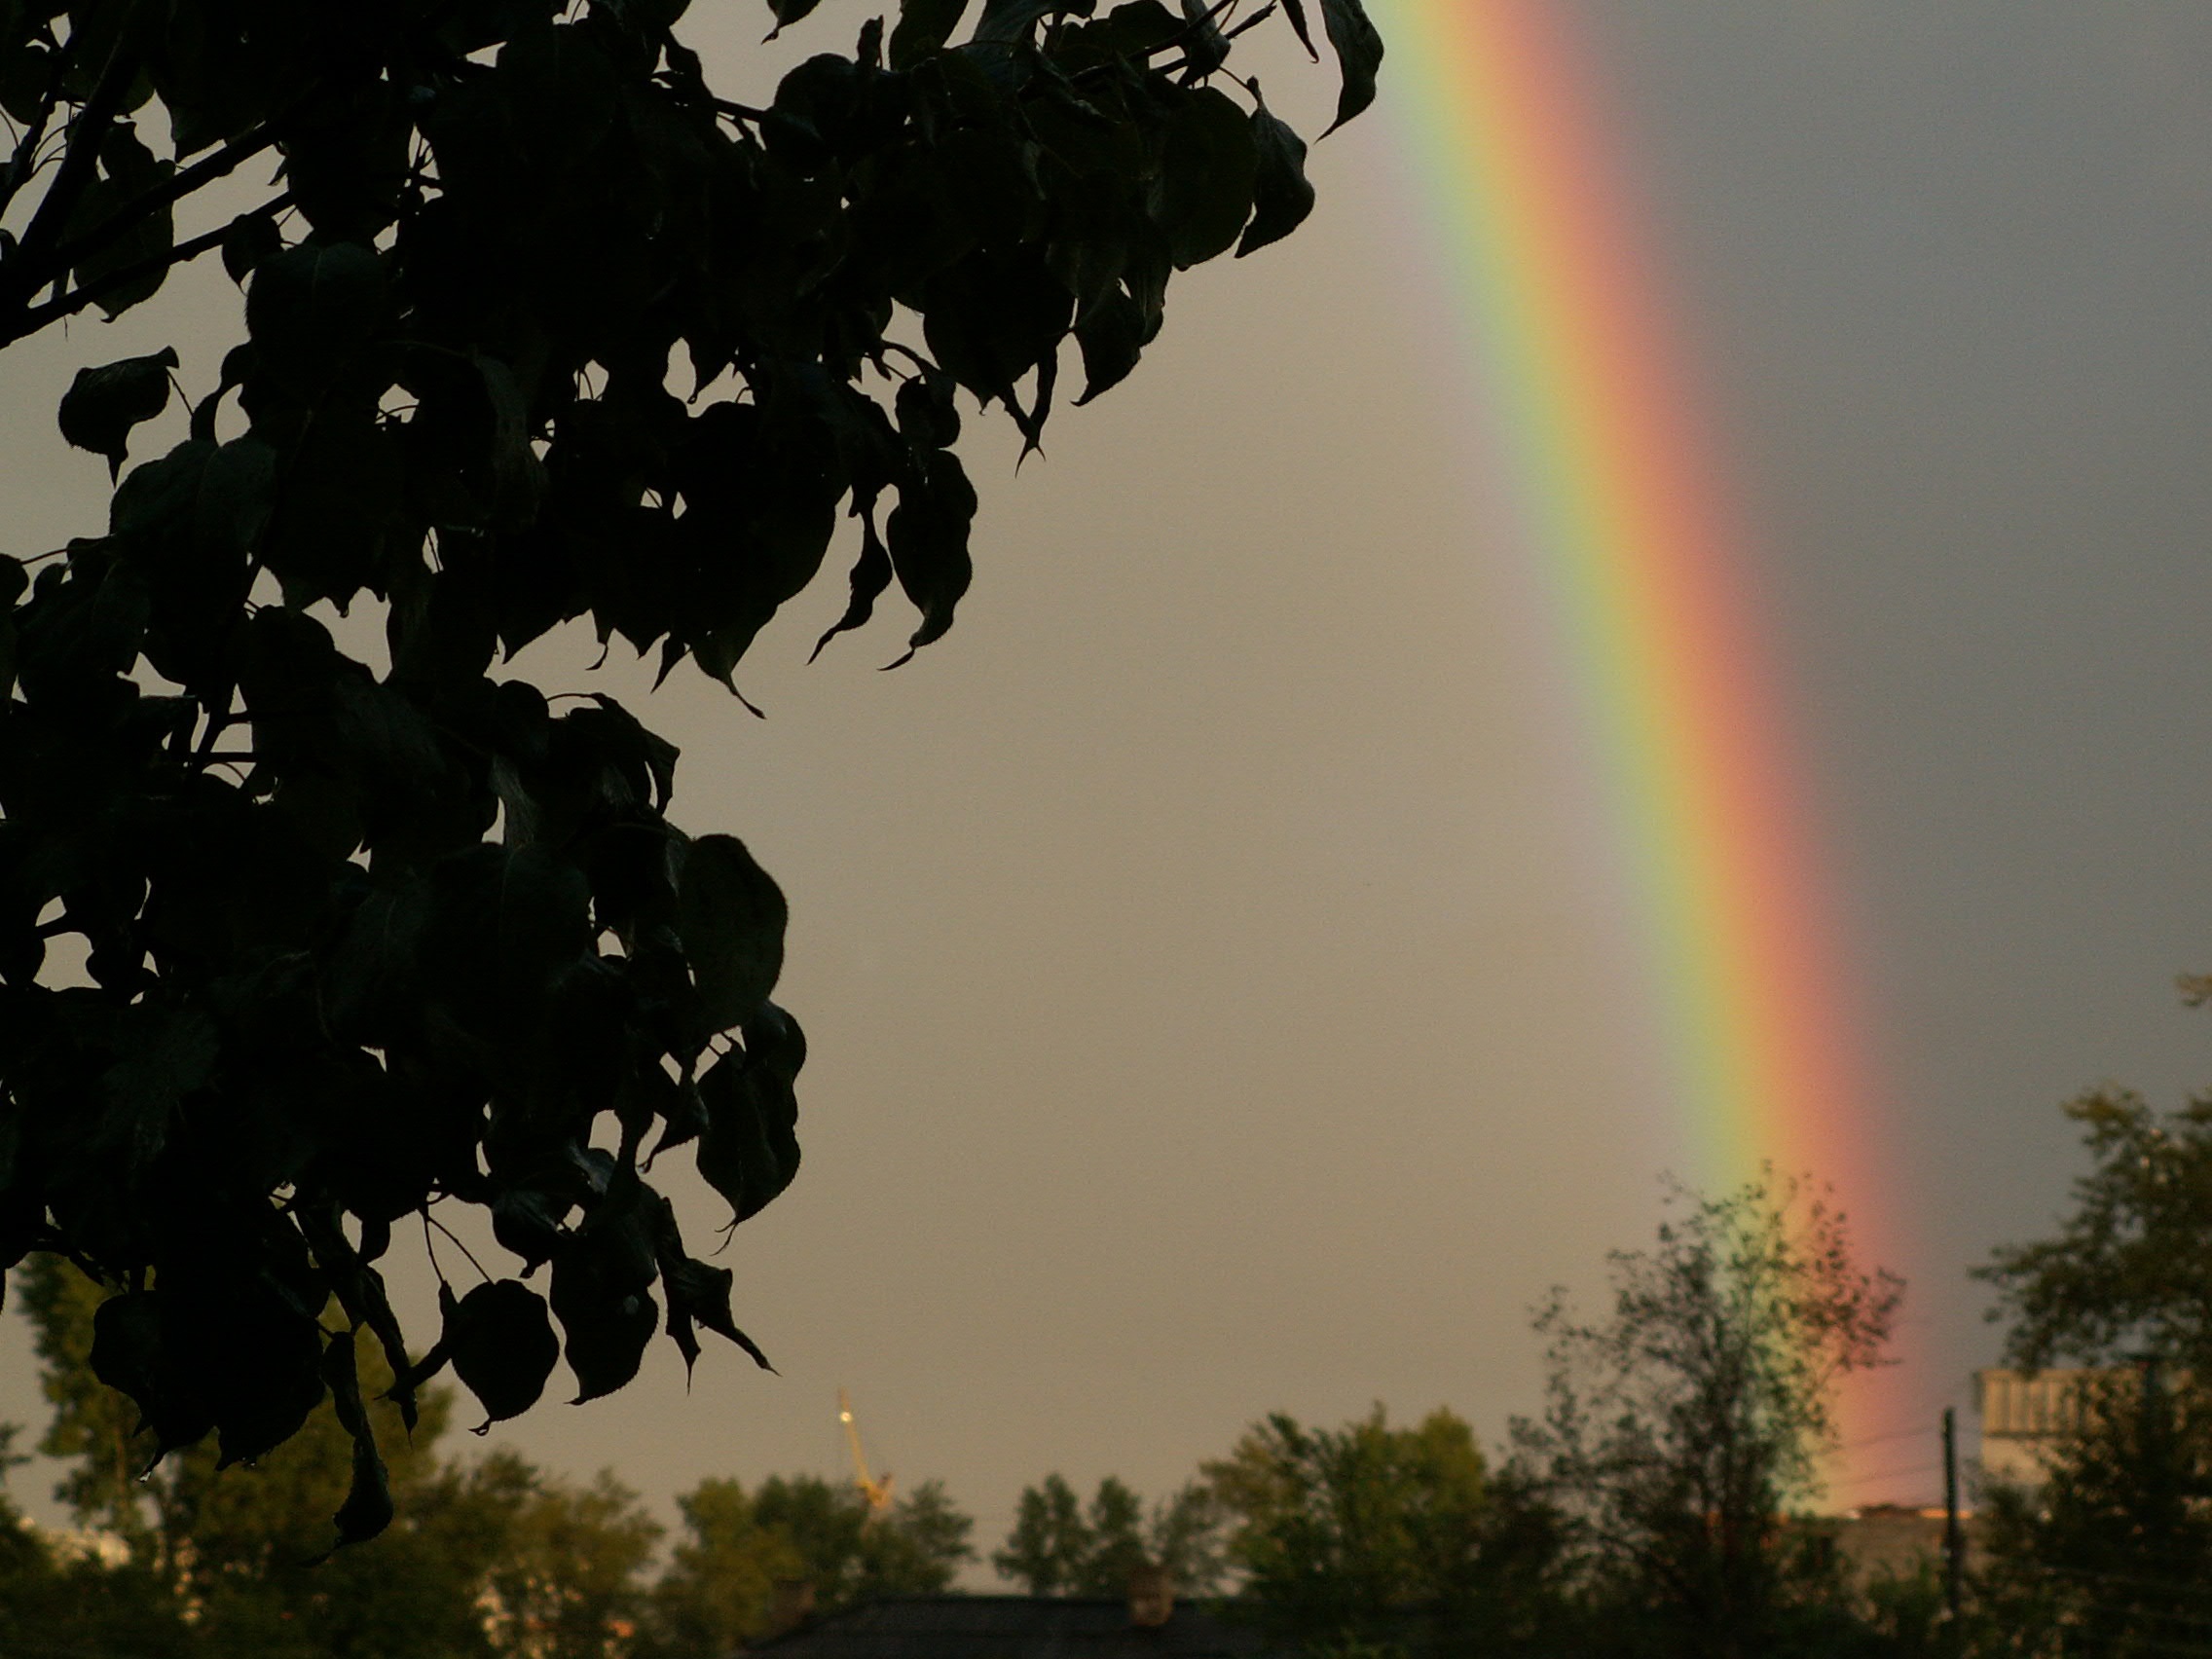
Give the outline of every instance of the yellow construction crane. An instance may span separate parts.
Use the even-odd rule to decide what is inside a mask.
[[[879,1479],[870,1476],[857,1424],[846,1389],[840,1388],[838,1392],[839,1419],[844,1430],[855,1470],[856,1484],[867,1506],[867,1521],[871,1524],[889,1507],[892,1499],[894,1476],[887,1470]]]

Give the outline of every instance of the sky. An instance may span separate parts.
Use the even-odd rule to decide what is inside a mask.
[[[1494,1444],[1542,1381],[1528,1310],[1557,1282],[1592,1298],[1606,1252],[1649,1239],[1666,1172],[1688,1172],[1692,1127],[1668,1104],[1640,961],[1602,863],[1574,693],[1526,605],[1526,551],[1501,544],[1465,434],[1470,390],[1452,341],[1467,309],[1435,265],[1434,221],[1386,69],[1379,110],[1315,147],[1316,216],[1285,244],[1177,279],[1164,337],[1126,386],[1056,420],[1041,459],[978,431],[977,580],[950,636],[888,675],[909,622],[897,609],[803,665],[843,597],[833,571],[764,637],[739,680],[767,719],[680,677],[644,711],[683,747],[676,817],[744,836],[792,900],[785,1002],[808,1027],[799,1181],[729,1244],[738,1316],[781,1374],[710,1350],[688,1387],[672,1347],[610,1400],[540,1407],[498,1438],[572,1476],[610,1466],[661,1514],[700,1476],[843,1471],[834,1394],[849,1387],[874,1461],[905,1483],[940,1476],[996,1545],[1022,1485],[1052,1471],[1166,1493],[1268,1410],[1334,1423],[1383,1401],[1396,1419],[1450,1404]],[[1816,836],[1869,1088],[1852,1131],[1899,1222],[1878,1244],[1911,1285],[1893,1369],[1832,1501],[1934,1500],[1936,1418],[1998,1351],[1970,1266],[2050,1226],[2082,1162],[2059,1103],[2109,1080],[2171,1106],[2212,1080],[2212,1016],[2180,1009],[2173,977],[2212,969],[2212,687],[2203,671],[2212,512],[2212,108],[2202,99],[2212,16],[2194,4],[1869,0],[1580,0],[1560,5],[1647,251],[1651,300],[1673,326],[1684,395],[1744,531],[1746,576]],[[51,411],[74,365],[177,341],[191,385],[211,381],[235,301],[210,272],[136,314],[12,350],[0,409],[0,523],[23,554],[98,521],[102,463],[62,451]],[[694,39],[738,79],[760,73],[752,8],[694,5]],[[1271,102],[1314,132],[1333,85],[1280,52],[1262,59]],[[40,1418],[25,1334],[0,1328],[0,1419]],[[846,46],[863,9],[830,0],[788,51]],[[533,648],[521,670],[582,685],[590,653],[575,640]],[[681,1202],[698,1235],[719,1213],[695,1188]],[[644,678],[611,664],[598,682],[643,695]],[[49,1467],[14,1486],[41,1515]]]

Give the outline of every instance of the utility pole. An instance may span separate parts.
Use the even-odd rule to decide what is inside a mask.
[[[1947,1609],[1955,1643],[1962,1629],[1964,1573],[1966,1543],[1959,1512],[1955,1409],[1946,1406],[1942,1416],[1942,1441],[1945,1493],[1945,1522],[1943,1543],[1945,1562],[1945,1589]]]

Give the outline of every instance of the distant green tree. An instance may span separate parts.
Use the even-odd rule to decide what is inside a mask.
[[[1370,1414],[1338,1429],[1308,1429],[1286,1414],[1273,1414],[1248,1431],[1226,1458],[1203,1465],[1204,1476],[1231,1524],[1226,1553],[1272,1627],[1312,1646],[1389,1642],[1454,1618],[1478,1581],[1491,1501],[1486,1462],[1467,1422],[1442,1407],[1412,1427],[1392,1428],[1380,1403]]]
[[[831,1612],[874,1598],[943,1593],[973,1552],[967,1541],[974,1521],[957,1509],[937,1480],[923,1483],[872,1515],[864,1496],[851,1487],[810,1476],[769,1478],[750,1493],[734,1479],[711,1478],[677,1499],[685,1525],[667,1568],[649,1594],[640,1652],[649,1659],[715,1659],[770,1631],[780,1580],[804,1581],[817,1612]]]
[[[626,1650],[645,1610],[646,1593],[641,1578],[663,1530],[638,1507],[637,1495],[604,1470],[591,1485],[579,1488],[546,1478],[512,1454],[494,1453],[471,1476],[470,1484],[491,1489],[499,1495],[493,1506],[506,1524],[484,1576],[487,1621],[494,1648],[508,1659],[612,1659]]]
[[[992,1565],[1002,1578],[1020,1584],[1032,1597],[1075,1594],[1094,1543],[1083,1513],[1081,1497],[1063,1476],[1053,1471],[1038,1486],[1025,1488],[1017,1503],[1016,1520],[1003,1547],[992,1554]]]
[[[2103,1089],[2079,1097],[2062,1109],[2081,1128],[2091,1168],[2075,1182],[2071,1208],[2053,1236],[1999,1249],[1973,1275],[1996,1288],[1999,1299],[1988,1317],[2007,1324],[2007,1356],[2025,1368],[2066,1362],[2094,1366],[2154,1357],[2212,1376],[2212,1094],[2200,1096],[2177,1112],[2160,1116],[2130,1090]]]
[[[1547,1340],[1547,1405],[1542,1419],[1514,1422],[1517,1470],[1562,1513],[1586,1582],[1650,1652],[1721,1659],[1810,1647],[1844,1617],[1832,1554],[1785,1514],[1817,1493],[1816,1456],[1832,1439],[1831,1390],[1844,1374],[1880,1363],[1903,1285],[1893,1273],[1860,1269],[1852,1255],[1845,1217],[1804,1181],[1769,1176],[1721,1198],[1674,1190],[1653,1249],[1612,1253],[1610,1316],[1579,1323],[1560,1291],[1539,1312],[1535,1327]]]
[[[1120,1596],[1126,1593],[1139,1567],[1162,1567],[1178,1595],[1208,1595],[1218,1589],[1223,1571],[1219,1509],[1207,1488],[1195,1483],[1155,1505],[1149,1516],[1139,1495],[1116,1476],[1102,1478],[1087,1509],[1064,1477],[1055,1472],[1021,1493],[1015,1524],[991,1562],[1001,1577],[1022,1585],[1032,1595]]]
[[[2048,1445],[2043,1482],[2032,1488],[1995,1484],[1982,1494],[1983,1597],[1993,1606],[2010,1610],[2007,1623],[2041,1635],[2022,1651],[2073,1659],[2155,1659],[2179,1640],[2197,1641],[2212,1630],[2205,1586],[2212,1583],[2212,1397],[2148,1365],[2116,1371],[2085,1385],[2083,1417]]]
[[[1189,1483],[1170,1495],[1153,1502],[1144,1533],[1148,1559],[1165,1571],[1176,1594],[1202,1597],[1220,1594],[1229,1571],[1226,1550],[1226,1515],[1212,1488],[1202,1479]]]
[[[5,1488],[8,1477],[29,1458],[14,1450],[21,1425],[0,1423],[0,1653],[18,1659],[106,1659],[107,1655],[130,1655],[134,1659],[189,1659],[197,1650],[197,1637],[170,1588],[137,1560],[113,1561],[78,1540],[32,1526]]]
[[[2090,1169],[2075,1182],[2073,1205],[2051,1237],[1998,1249],[1975,1275],[2000,1293],[1991,1317],[2008,1320],[2007,1358],[2027,1369],[2064,1360],[2105,1371],[2083,1382],[2083,1412],[2049,1444],[2041,1483],[2029,1489],[1995,1485],[1984,1494],[1988,1599],[2045,1632],[2039,1653],[2147,1655],[2212,1635],[2212,1608],[2202,1590],[2212,1579],[2212,1095],[2161,1116],[2131,1092],[2107,1089],[2079,1098],[2064,1109],[2081,1125]]]
[[[760,1524],[753,1497],[736,1479],[711,1478],[676,1499],[684,1525],[668,1566],[649,1594],[641,1652],[654,1659],[709,1659],[733,1652],[747,1640],[761,1634],[774,1607],[777,1581],[803,1577],[807,1569],[795,1544],[782,1530]]]
[[[850,1486],[810,1476],[770,1477],[755,1492],[754,1510],[758,1523],[787,1536],[800,1560],[800,1573],[814,1585],[817,1606],[829,1610],[886,1596],[937,1594],[949,1588],[961,1565],[973,1557],[973,1520],[954,1505],[939,1480],[925,1481],[896,1498],[887,1510],[872,1515],[864,1496]]]
[[[198,1659],[204,1650],[202,1639],[169,1587],[138,1561],[115,1562],[30,1526],[9,1496],[0,1492],[0,1653],[18,1659]],[[0,1462],[14,1463],[12,1425],[0,1425]]]

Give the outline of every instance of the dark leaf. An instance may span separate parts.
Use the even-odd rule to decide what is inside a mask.
[[[561,1350],[543,1299],[520,1281],[510,1279],[479,1284],[448,1311],[442,1343],[455,1371],[485,1410],[489,1423],[504,1420],[527,1411],[539,1397]]]
[[[970,0],[901,0],[899,20],[889,39],[890,67],[897,72],[909,69],[921,58],[942,47],[956,29]]]
[[[770,1004],[759,1020],[747,1031],[747,1049],[723,1055],[700,1078],[698,1087],[708,1119],[695,1155],[700,1173],[731,1204],[736,1222],[748,1219],[779,1196],[796,1174],[801,1155],[795,1133],[796,1104],[792,1085],[804,1050],[795,1025]]]
[[[678,1146],[693,1141],[706,1125],[706,1111],[694,1082],[678,1085],[671,1083],[670,1089],[661,1102],[664,1129],[651,1155],[654,1159]]]
[[[68,222],[71,240],[96,233],[72,261],[72,273],[78,287],[93,289],[102,313],[111,319],[160,290],[167,271],[159,261],[173,245],[173,213],[166,203],[149,206],[146,199],[167,181],[175,169],[172,162],[156,159],[128,122],[117,122],[102,138],[98,152],[100,175],[78,201]]]
[[[129,432],[134,425],[157,417],[166,408],[171,388],[170,373],[179,363],[174,348],[166,348],[154,354],[123,359],[100,367],[80,369],[59,406],[58,424],[68,443],[106,458],[113,479],[127,456]]]
[[[716,1032],[750,1021],[772,991],[781,970],[788,911],[782,892],[734,836],[712,834],[695,838],[682,852],[677,886],[677,922],[707,1021]]]
[[[1336,114],[1328,131],[1334,130],[1369,107],[1376,95],[1377,73],[1384,54],[1384,44],[1359,0],[1319,0],[1327,36],[1338,56],[1343,80]]]
[[[1243,110],[1216,89],[1202,88],[1176,100],[1165,141],[1159,218],[1174,265],[1184,269],[1222,253],[1235,241],[1252,208],[1257,160],[1249,122]]]
[[[234,1244],[195,1264],[189,1278],[173,1272],[156,1287],[156,1294],[169,1301],[165,1337],[170,1340],[172,1361],[193,1367],[206,1382],[220,1445],[220,1465],[255,1461],[295,1434],[324,1395],[327,1379],[319,1365],[323,1356],[318,1322],[270,1273],[266,1254],[250,1277],[246,1265],[253,1257]]]
[[[287,603],[300,609],[326,598],[344,610],[362,588],[377,582],[387,533],[400,500],[404,477],[398,446],[367,408],[341,405],[316,412],[286,456],[283,489],[264,555],[269,568],[282,585]]]
[[[386,1470],[360,1394],[356,1368],[354,1333],[350,1329],[332,1334],[323,1352],[322,1377],[332,1397],[338,1419],[351,1440],[351,1477],[349,1492],[335,1517],[339,1547],[365,1541],[381,1534],[390,1524],[394,1512]]]
[[[1085,390],[1077,401],[1079,408],[1125,378],[1136,367],[1144,342],[1145,328],[1144,315],[1134,300],[1117,288],[1109,292],[1076,320],[1074,331],[1082,353],[1086,377]]]
[[[934,354],[951,377],[982,398],[1011,398],[1013,386],[1056,348],[1068,325],[1074,299],[1037,249],[977,252],[930,280],[923,303],[925,336]],[[1241,135],[1242,115],[1224,99]],[[1219,246],[1225,247],[1235,232],[1233,226]]]
[[[126,1010],[121,1025],[122,1054],[100,1079],[111,1121],[129,1126],[123,1132],[130,1164],[141,1167],[152,1161],[166,1142],[170,1115],[212,1075],[221,1046],[214,1025],[198,1013],[169,1010],[143,1002]]]
[[[970,530],[977,504],[974,491],[952,452],[942,452],[920,477],[902,485],[900,498],[887,523],[887,549],[902,588],[921,612],[922,622],[910,638],[908,655],[941,637],[951,626],[956,606],[967,590],[974,571],[968,549]]]
[[[1041,18],[1062,6],[1064,0],[984,0],[983,9],[975,31],[975,39],[980,43],[1008,46],[1023,40]]]
[[[213,1428],[214,1420],[203,1398],[178,1388],[166,1358],[159,1305],[152,1291],[134,1291],[109,1297],[95,1309],[89,1362],[95,1378],[130,1398],[156,1441],[157,1456],[199,1440]]]
[[[806,17],[818,6],[821,0],[768,0],[769,8],[775,20],[775,30],[770,35],[786,26]]]
[[[558,1223],[569,1207],[566,1201],[527,1188],[512,1188],[501,1191],[492,1201],[493,1234],[499,1244],[523,1261],[526,1272],[552,1258],[567,1235]]]
[[[874,604],[892,581],[893,566],[875,526],[872,509],[863,514],[863,548],[850,572],[848,607],[839,618],[817,642],[810,662],[837,634],[862,627],[871,618]]]
[[[263,264],[282,251],[284,243],[274,217],[266,213],[249,213],[236,217],[227,230],[221,242],[221,256],[225,271],[235,282],[242,284]]]
[[[566,168],[603,145],[613,128],[623,99],[618,72],[591,31],[569,25],[521,31],[501,54],[498,68],[510,119],[509,131],[534,166]]]
[[[741,1347],[761,1369],[774,1371],[762,1350],[735,1324],[729,1306],[734,1274],[728,1269],[712,1267],[680,1254],[662,1261],[662,1278],[668,1301],[672,1335],[680,1318],[715,1332]],[[677,1340],[686,1349],[687,1371],[696,1351],[696,1343],[686,1344],[688,1333]]]
[[[645,1348],[659,1323],[659,1309],[645,1289],[634,1288],[609,1252],[593,1241],[577,1239],[554,1259],[550,1304],[565,1332],[565,1357],[580,1387],[575,1404],[618,1390],[635,1376]]]
[[[1220,28],[1208,0],[1181,0],[1186,28],[1184,38],[1189,79],[1201,79],[1219,69],[1228,58],[1230,47]]]
[[[1251,129],[1257,159],[1253,215],[1235,250],[1240,258],[1290,234],[1308,217],[1315,202],[1315,192],[1303,171],[1307,147],[1298,134],[1261,104],[1251,115]]]
[[[1100,38],[1120,54],[1140,58],[1165,47],[1181,36],[1187,24],[1158,0],[1130,0],[1110,12],[1098,27]]]
[[[352,369],[383,318],[387,299],[384,264],[375,249],[354,242],[301,244],[269,259],[256,268],[248,293],[245,315],[261,368],[281,384],[300,391],[320,390]]]

